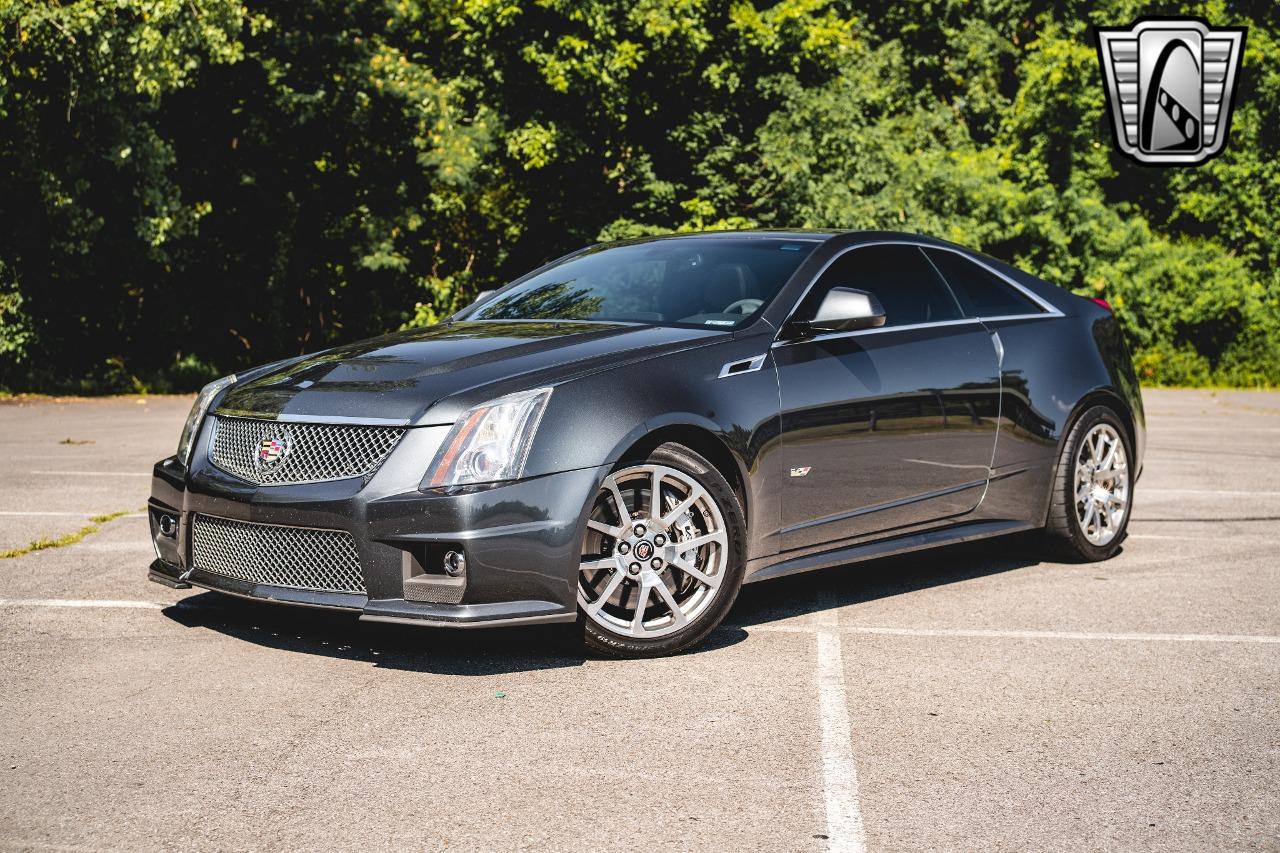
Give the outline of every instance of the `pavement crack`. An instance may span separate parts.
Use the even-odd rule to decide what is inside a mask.
[[[30,542],[26,545],[0,552],[0,560],[16,558],[39,551],[71,546],[100,531],[104,525],[121,517],[130,514],[136,510],[126,509],[90,517],[90,523],[73,532],[54,538],[42,537]],[[138,511],[146,511],[144,507]]]

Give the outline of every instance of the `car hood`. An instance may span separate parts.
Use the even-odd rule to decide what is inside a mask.
[[[216,408],[222,414],[273,419],[292,418],[415,425],[450,423],[466,408],[505,393],[560,382],[593,370],[727,338],[726,331],[604,323],[522,322],[460,322],[404,331],[284,362],[230,389]]]

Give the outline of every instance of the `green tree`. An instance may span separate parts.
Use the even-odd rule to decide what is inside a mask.
[[[224,0],[7,0],[0,16],[0,387],[31,390],[188,388],[211,375],[415,323],[428,323],[538,263],[595,240],[675,230],[784,226],[887,228],[928,233],[982,249],[1078,292],[1106,297],[1117,307],[1145,380],[1172,383],[1280,384],[1280,165],[1280,14],[1274,4],[1208,2],[1163,9],[1250,28],[1232,140],[1225,154],[1199,169],[1149,169],[1130,163],[1113,150],[1090,26],[1128,24],[1145,10],[1130,3],[786,0],[768,6],[740,0],[324,0],[246,4]]]

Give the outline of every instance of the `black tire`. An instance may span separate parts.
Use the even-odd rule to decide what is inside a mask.
[[[1056,469],[1052,497],[1045,530],[1046,546],[1054,556],[1070,562],[1095,562],[1109,559],[1119,550],[1126,536],[1133,503],[1133,484],[1130,471],[1127,496],[1122,519],[1113,538],[1103,545],[1094,544],[1087,539],[1077,513],[1075,490],[1075,464],[1083,449],[1084,440],[1096,426],[1104,423],[1112,427],[1120,439],[1127,463],[1131,465],[1134,457],[1129,431],[1121,417],[1111,408],[1105,405],[1095,405],[1085,411],[1074,424],[1064,444]]]
[[[578,626],[585,646],[594,653],[617,658],[651,658],[679,653],[701,642],[721,623],[732,607],[741,587],[745,565],[746,524],[741,506],[735,492],[720,472],[703,457],[683,445],[669,442],[657,447],[642,460],[630,460],[615,467],[615,472],[639,464],[656,464],[674,469],[695,480],[716,504],[723,518],[728,546],[723,578],[706,608],[683,627],[665,636],[650,639],[633,637],[612,631],[589,618],[579,606]],[[595,498],[585,511],[590,515]]]

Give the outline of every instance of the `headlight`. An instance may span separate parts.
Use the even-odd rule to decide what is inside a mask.
[[[502,397],[471,409],[462,416],[446,436],[440,451],[424,479],[424,485],[429,488],[465,485],[518,479],[522,474],[536,430],[551,394],[551,387]]]
[[[184,465],[189,467],[192,447],[197,436],[200,425],[213,399],[224,389],[236,382],[236,376],[232,375],[207,384],[199,393],[190,411],[182,432],[176,456],[182,461]]]

